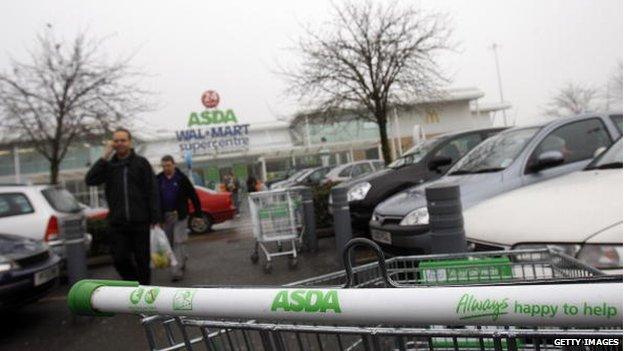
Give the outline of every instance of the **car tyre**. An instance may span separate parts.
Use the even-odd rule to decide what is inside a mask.
[[[207,213],[203,212],[200,217],[202,221],[197,221],[193,220],[198,217],[189,217],[188,222],[188,226],[190,230],[193,234],[203,234],[212,231],[212,220]]]

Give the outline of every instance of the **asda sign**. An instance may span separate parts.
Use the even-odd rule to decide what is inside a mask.
[[[232,109],[217,109],[220,99],[219,95],[215,91],[209,90],[202,94],[201,102],[208,109],[201,112],[191,112],[187,120],[187,128],[175,132],[181,153],[185,154],[189,152],[193,155],[214,154],[241,151],[247,151],[249,148],[249,124],[240,124],[235,113]]]
[[[320,290],[313,289],[309,290],[293,290],[295,291],[283,290],[279,291],[275,296],[271,306],[271,311],[278,311],[282,310],[288,312],[305,312],[312,313],[317,312],[324,313],[328,312],[341,313],[340,302],[339,303],[338,292],[335,290]]]

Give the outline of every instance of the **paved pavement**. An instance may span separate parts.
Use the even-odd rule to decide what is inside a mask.
[[[189,245],[190,257],[185,278],[182,282],[172,283],[168,272],[163,270],[154,271],[152,284],[166,286],[189,286],[201,284],[216,285],[273,285],[284,284],[338,270],[333,237],[321,239],[319,243],[320,248],[317,254],[303,253],[299,259],[299,267],[295,270],[289,270],[286,258],[278,258],[274,264],[272,274],[264,274],[262,264],[252,264],[249,258],[253,245],[250,222],[243,219],[239,219],[215,226],[213,233],[195,236],[191,236]],[[16,311],[0,315],[0,350],[39,350],[43,351],[64,350],[146,350],[147,346],[143,330],[139,323],[138,316],[122,315],[106,318],[75,317],[68,311],[65,297],[70,287],[64,284],[43,300]],[[90,278],[111,279],[119,279],[112,266],[107,265],[90,269]]]

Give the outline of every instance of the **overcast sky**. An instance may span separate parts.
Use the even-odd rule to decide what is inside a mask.
[[[0,42],[4,51],[0,53],[0,70],[8,67],[8,53],[20,59],[33,44],[33,37],[49,23],[63,36],[69,38],[85,28],[94,36],[112,35],[106,44],[111,55],[128,54],[139,49],[133,62],[154,76],[146,81],[146,87],[158,92],[159,109],[142,116],[156,127],[183,128],[190,112],[201,110],[200,95],[206,89],[216,89],[221,96],[221,108],[233,108],[241,122],[270,121],[289,114],[295,108],[283,98],[284,83],[274,73],[277,61],[286,64],[293,61],[292,54],[286,50],[301,33],[301,24],[321,24],[331,13],[330,1],[324,0],[304,1],[282,0],[246,1],[102,1],[68,0],[42,1],[23,0],[0,2]],[[460,43],[459,52],[446,54],[440,57],[441,64],[453,78],[452,87],[477,87],[486,93],[483,102],[499,100],[493,53],[488,48],[494,41],[502,46],[499,54],[505,99],[515,106],[510,114],[521,124],[538,120],[544,103],[565,82],[575,82],[604,87],[622,58],[622,0],[550,0],[488,1],[419,0],[414,2],[420,7],[449,13],[455,28],[454,40]]]

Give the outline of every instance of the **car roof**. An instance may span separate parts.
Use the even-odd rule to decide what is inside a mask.
[[[4,192],[5,193],[7,192],[22,191],[24,192],[34,190],[34,191],[46,189],[54,186],[48,184],[44,185],[35,185],[19,184],[13,183],[15,184],[4,184],[0,183],[0,192]]]

